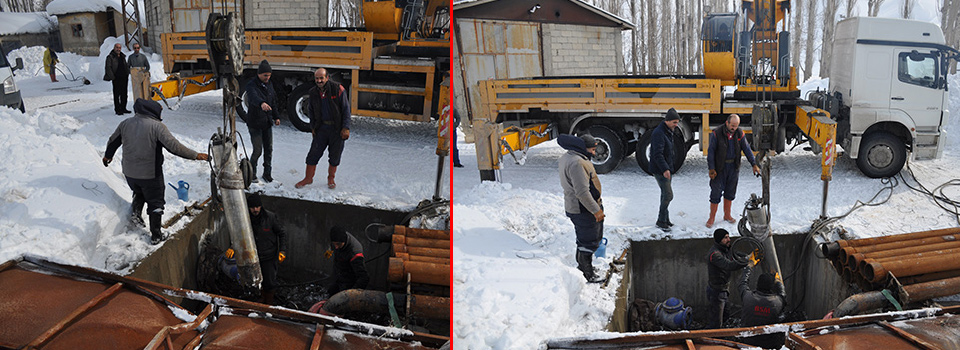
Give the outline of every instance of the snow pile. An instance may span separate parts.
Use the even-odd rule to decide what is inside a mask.
[[[29,33],[48,33],[57,30],[57,21],[56,17],[51,16],[44,12],[21,13],[9,12],[0,12],[0,35],[11,35]]]
[[[104,12],[109,9],[113,9],[119,12],[122,12],[122,5],[120,0],[54,0],[49,3],[46,8],[47,12],[53,15],[59,15],[75,13],[90,12]]]

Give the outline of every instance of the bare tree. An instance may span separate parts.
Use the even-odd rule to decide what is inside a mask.
[[[5,12],[36,12],[45,11],[45,5],[43,0],[2,0],[0,3],[0,11]]]
[[[960,0],[942,0],[941,13],[941,27],[945,35],[946,45],[956,48],[960,47],[960,19]],[[957,74],[957,62],[952,60],[950,71],[951,74]]]
[[[838,0],[826,0],[824,5],[823,36],[821,41],[822,43],[820,62],[820,77],[829,77],[830,67],[830,62],[832,54],[832,45],[836,20],[836,13],[838,2]]]
[[[903,5],[901,8],[901,17],[905,19],[910,19],[912,16],[912,10],[914,6],[915,2],[915,0],[903,0]]]
[[[660,14],[656,9],[661,7],[657,6],[658,1],[654,0],[645,3],[647,12],[645,19],[647,20],[646,27],[646,32],[647,60],[647,69],[645,70],[647,73],[652,72],[659,71],[658,51],[663,51],[654,44],[658,42],[658,34],[659,26],[655,25],[660,22],[657,15]]]
[[[816,38],[816,22],[817,0],[806,0],[808,5],[806,11],[807,29],[805,33],[806,37],[806,43],[804,47],[805,52],[804,59],[804,71],[807,77],[813,76],[813,67]]]
[[[860,0],[846,0],[846,11],[845,18],[849,18],[853,17],[856,13],[855,12],[857,4]]]
[[[362,0],[331,0],[329,3],[329,25],[335,27],[357,27],[362,26],[363,22],[361,11],[361,6]]]
[[[880,7],[885,0],[868,0],[868,16],[872,17],[876,17],[878,14]]]
[[[791,61],[794,67],[798,67],[797,78],[799,81],[803,81],[803,76],[800,71],[800,57],[802,29],[803,19],[804,17],[802,0],[794,0],[792,4],[792,26],[791,41],[790,45],[791,49]]]
[[[640,21],[640,17],[638,13],[638,0],[630,0],[629,6],[629,10],[631,14],[633,24],[637,27],[631,30],[631,46],[630,50],[631,54],[631,65],[633,74],[638,74],[640,70],[640,62],[639,51],[640,43],[638,40],[638,31],[641,27]]]

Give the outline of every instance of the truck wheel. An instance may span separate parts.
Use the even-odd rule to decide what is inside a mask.
[[[653,130],[651,129],[642,135],[638,142],[637,142],[636,155],[637,162],[641,169],[648,174],[653,175],[649,170],[649,148]],[[678,173],[685,161],[686,155],[689,150],[689,146],[687,146],[682,138],[676,138],[675,136],[674,141],[675,156],[674,163],[674,173]]]
[[[247,93],[243,92],[240,99],[237,104],[236,108],[236,112],[239,120],[244,121],[242,122],[247,123],[247,118],[246,120],[248,110],[247,105]]]
[[[22,97],[20,103],[20,108],[18,109],[22,112],[20,113],[25,113],[25,106],[23,102]]]
[[[884,132],[877,132],[867,135],[861,143],[857,163],[858,167],[864,175],[873,178],[878,178],[891,177],[895,175],[902,169],[906,159],[906,148],[904,142],[891,134]]]
[[[299,130],[305,132],[310,132],[310,120],[307,113],[307,97],[309,90],[315,85],[311,83],[306,83],[299,86],[288,96],[287,115],[289,121]]]
[[[624,156],[623,143],[621,139],[611,130],[604,126],[595,125],[587,129],[587,133],[595,137],[597,143],[596,154],[591,160],[598,174],[603,174],[611,172],[617,167]]]

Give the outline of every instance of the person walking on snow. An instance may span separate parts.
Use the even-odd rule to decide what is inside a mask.
[[[709,316],[707,324],[709,328],[720,328],[727,314],[729,293],[728,289],[730,277],[730,273],[741,269],[748,265],[740,263],[733,259],[733,254],[735,254],[730,248],[732,244],[728,231],[722,229],[718,229],[714,231],[715,244],[711,248],[707,255],[708,269],[708,284],[706,289],[707,299],[710,305],[708,311]]]
[[[754,174],[759,174],[760,171],[750,146],[743,132],[739,127],[740,117],[736,114],[731,114],[727,119],[724,125],[719,126],[710,134],[707,161],[709,169],[710,185],[710,214],[705,226],[711,229],[722,196],[724,200],[723,209],[724,215],[723,220],[733,224],[737,221],[730,215],[732,202],[735,198],[739,177],[739,170],[741,162],[741,154],[745,155],[752,166]]]
[[[350,137],[351,106],[344,87],[340,84],[330,80],[326,69],[320,68],[315,71],[315,80],[316,86],[311,88],[308,93],[308,113],[311,130],[313,136],[310,149],[307,155],[305,177],[294,186],[300,188],[313,183],[316,167],[325,150],[329,150],[328,159],[329,165],[328,169],[327,186],[331,189],[335,189],[335,174],[340,161],[345,142]]]
[[[263,60],[259,63],[257,78],[249,81],[245,88],[248,106],[246,122],[253,147],[253,152],[251,156],[251,161],[253,168],[254,182],[256,182],[256,169],[259,158],[263,153],[263,180],[268,183],[273,181],[272,174],[272,151],[273,147],[272,126],[280,124],[280,118],[276,109],[278,105],[276,93],[270,79],[272,75],[272,69],[267,60]]]
[[[673,135],[679,124],[679,114],[674,108],[670,108],[667,112],[664,121],[657,126],[653,131],[650,146],[650,161],[648,167],[649,172],[653,174],[661,191],[659,211],[656,226],[665,232],[669,232],[674,224],[670,221],[668,207],[673,198],[672,183],[672,175],[675,171],[674,166],[675,151],[673,138],[677,136]]]
[[[45,73],[49,74],[51,82],[58,82],[56,75],[56,65],[58,62],[58,57],[56,53],[49,47],[45,50],[43,60]]]
[[[577,250],[575,255],[578,268],[589,283],[596,283],[602,280],[596,273],[592,265],[592,258],[602,239],[604,214],[601,197],[601,185],[595,169],[590,159],[595,154],[597,145],[595,138],[588,134],[577,137],[566,134],[558,136],[558,144],[567,151],[559,160],[559,169],[560,181],[564,194],[564,209],[566,214],[574,224],[576,235]]]
[[[152,244],[157,244],[162,240],[161,223],[165,202],[164,197],[165,187],[162,169],[163,161],[162,148],[185,159],[208,160],[208,154],[195,152],[182,144],[174,137],[162,122],[161,116],[162,108],[160,104],[151,100],[137,99],[134,105],[135,115],[122,121],[108,140],[106,151],[102,160],[104,167],[109,166],[116,151],[122,146],[124,155],[121,164],[123,173],[129,186],[133,192],[132,211],[132,221],[143,226],[141,212],[146,202]]]
[[[117,43],[112,51],[108,55],[105,62],[104,81],[112,81],[115,111],[116,115],[131,113],[126,107],[128,95],[127,90],[128,79],[130,71],[126,61],[125,56],[121,51],[121,44]]]

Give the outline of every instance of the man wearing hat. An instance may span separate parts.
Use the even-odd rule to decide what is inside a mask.
[[[731,114],[727,119],[724,125],[719,126],[710,134],[707,160],[709,171],[711,193],[709,198],[710,204],[710,214],[705,226],[710,229],[714,223],[714,219],[722,196],[724,200],[723,210],[724,214],[723,220],[733,224],[737,221],[730,215],[732,202],[735,198],[739,177],[739,170],[741,162],[741,154],[745,155],[752,166],[754,174],[759,174],[760,170],[756,163],[755,157],[743,132],[739,127],[740,117],[736,114]]]
[[[706,291],[708,302],[710,302],[708,324],[708,328],[720,328],[727,313],[726,309],[728,308],[727,302],[729,295],[728,289],[729,285],[730,273],[741,269],[747,265],[736,261],[732,258],[734,253],[730,248],[732,244],[729,234],[725,229],[718,229],[714,231],[714,239],[715,243],[711,248],[708,254],[708,283]]]
[[[259,65],[256,79],[252,79],[247,83],[245,90],[247,107],[246,122],[253,147],[252,160],[254,182],[256,182],[256,169],[261,153],[263,157],[263,180],[268,183],[273,181],[272,174],[272,150],[273,146],[272,125],[280,125],[280,120],[277,110],[277,97],[273,85],[270,81],[272,74],[272,69],[267,60],[262,60]]]
[[[262,208],[262,199],[259,193],[254,193],[247,196],[247,204],[250,212],[251,226],[253,232],[263,279],[260,303],[273,304],[275,291],[278,286],[277,274],[279,266],[286,258],[286,242],[285,231],[274,213]],[[233,249],[228,249],[225,254],[226,258],[232,258],[234,254]]]
[[[330,229],[329,233],[334,259],[334,270],[337,277],[335,283],[329,290],[331,296],[341,291],[349,289],[365,289],[369,281],[369,277],[364,264],[363,248],[359,241],[342,227],[335,226]]]
[[[666,232],[670,231],[673,224],[669,218],[668,205],[673,198],[673,194],[671,182],[674,169],[675,154],[674,145],[674,134],[679,124],[679,115],[674,108],[670,108],[666,113],[665,120],[656,127],[653,131],[650,146],[650,154],[649,171],[655,178],[661,191],[659,211],[656,226]]]
[[[564,210],[575,226],[577,249],[575,255],[578,267],[589,283],[599,283],[602,279],[596,273],[592,265],[592,258],[602,239],[604,214],[601,197],[601,185],[595,169],[590,159],[595,154],[597,145],[593,135],[585,134],[578,137],[566,134],[558,136],[558,144],[567,151],[559,160],[559,172],[561,185],[564,193]]]
[[[161,117],[162,107],[156,101],[141,99],[137,99],[134,105],[135,115],[122,121],[110,137],[102,161],[104,166],[108,166],[118,148],[123,147],[122,171],[133,194],[131,221],[143,226],[141,212],[146,202],[152,245],[162,241],[161,220],[165,203],[164,197],[165,187],[162,170],[163,158],[160,147],[176,155],[186,159],[209,160],[208,154],[195,152],[182,144],[174,137],[163,123]]]
[[[748,327],[773,324],[784,321],[782,313],[785,305],[785,292],[783,284],[774,275],[765,272],[758,277],[756,290],[751,290],[748,285],[751,273],[756,264],[755,260],[749,260],[748,264],[750,268],[745,269],[738,286],[742,302],[741,327]],[[778,332],[741,339],[744,343],[765,348],[778,348],[784,345],[785,338],[784,333]]]

